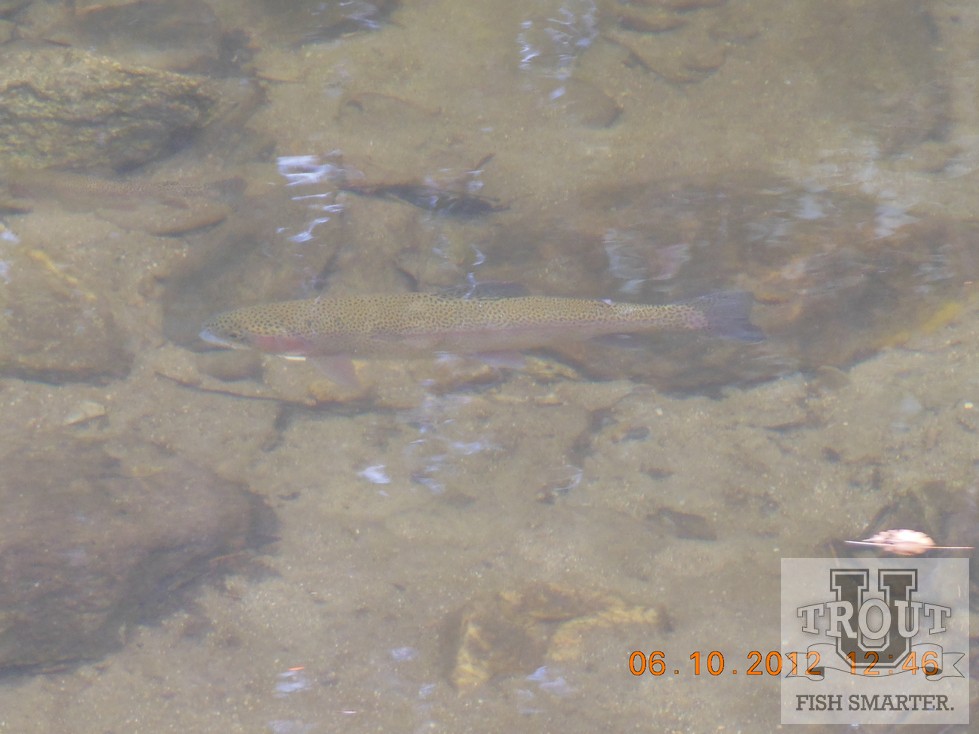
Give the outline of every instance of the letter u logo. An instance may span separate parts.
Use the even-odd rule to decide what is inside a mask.
[[[917,569],[882,569],[878,571],[877,586],[880,594],[869,595],[869,571],[865,569],[833,569],[831,573],[831,589],[835,592],[837,600],[849,602],[854,613],[849,625],[842,625],[842,632],[836,642],[837,652],[850,665],[861,671],[867,671],[873,668],[893,669],[901,666],[911,647],[911,640],[918,629],[917,606],[912,603],[911,596],[917,589]]]

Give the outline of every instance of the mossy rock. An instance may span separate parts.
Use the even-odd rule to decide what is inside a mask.
[[[26,168],[124,169],[134,167],[178,149],[211,120],[218,103],[218,94],[205,79],[142,67],[130,67],[76,48],[16,43],[0,52],[0,166]]]

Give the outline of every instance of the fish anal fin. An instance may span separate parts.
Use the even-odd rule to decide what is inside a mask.
[[[355,390],[360,390],[363,386],[358,377],[354,362],[347,355],[331,355],[323,356],[308,357],[308,361],[312,363],[333,382],[346,389]]]

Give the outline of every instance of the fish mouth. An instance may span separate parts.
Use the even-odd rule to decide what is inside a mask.
[[[227,348],[238,348],[240,345],[229,339],[221,336],[210,329],[206,327],[199,332],[199,338],[206,343],[217,346]]]

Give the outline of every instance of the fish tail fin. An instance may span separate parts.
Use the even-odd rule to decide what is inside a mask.
[[[764,341],[766,337],[762,330],[750,321],[750,314],[754,296],[748,291],[724,291],[708,294],[687,302],[701,311],[706,319],[706,330],[710,333],[724,338],[751,343]]]

